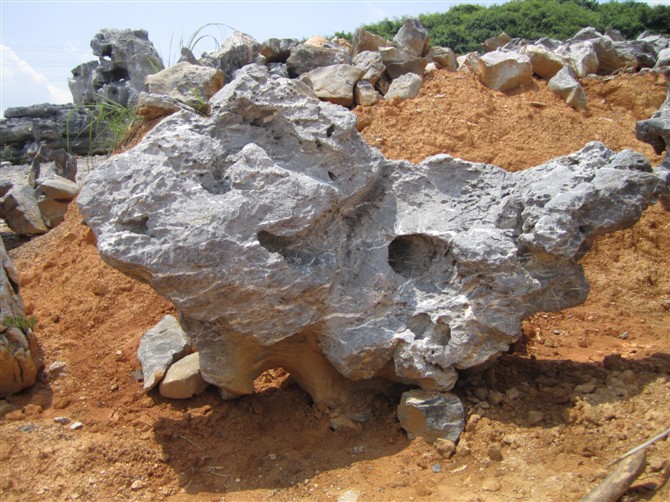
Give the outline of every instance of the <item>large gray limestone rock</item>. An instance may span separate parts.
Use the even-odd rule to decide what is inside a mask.
[[[147,90],[144,83],[146,77],[163,69],[163,64],[160,56],[149,39],[147,31],[143,30],[117,29],[101,29],[90,42],[94,54],[99,57],[99,65],[94,69],[95,74],[91,80],[95,91],[94,101],[99,102],[109,99],[124,106],[133,106],[138,102],[140,92]],[[79,77],[73,76],[74,83],[70,86],[78,87],[77,79],[89,79],[85,71]]]
[[[253,392],[253,380],[266,369],[283,366],[317,403],[345,408],[354,390],[381,379],[418,385],[427,390],[445,392],[455,384],[456,370],[481,365],[503,352],[520,336],[522,320],[538,311],[558,310],[584,302],[589,288],[578,261],[596,236],[632,225],[663,188],[657,174],[640,171],[600,143],[589,143],[583,150],[516,174],[439,154],[418,164],[386,159],[358,135],[355,116],[343,107],[319,101],[304,82],[270,77],[267,68],[250,64],[212,98],[211,117],[179,112],[163,120],[135,148],[115,156],[91,173],[78,201],[85,220],[94,230],[103,260],[124,272],[148,283],[177,307],[182,325],[199,350],[201,375],[229,397]]]

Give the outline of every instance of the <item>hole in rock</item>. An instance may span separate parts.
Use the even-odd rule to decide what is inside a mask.
[[[422,234],[410,234],[396,237],[389,245],[388,250],[388,262],[390,267],[397,273],[407,278],[415,277],[428,271],[433,261],[438,254],[438,248],[445,247],[441,241]]]
[[[111,71],[111,76],[112,80],[120,81],[121,80],[125,80],[129,79],[129,75],[127,69],[123,68],[115,68],[115,69]]]
[[[338,178],[333,172],[329,171],[327,173],[329,177],[332,181],[338,181]]]
[[[275,235],[265,230],[260,230],[257,235],[258,240],[261,246],[273,253],[279,253],[290,265],[304,265],[317,266],[321,264],[322,260],[314,250],[304,249],[299,246],[303,245],[297,237]]]
[[[415,315],[407,321],[407,328],[413,332],[417,339],[421,339],[428,328],[431,324],[431,319],[429,315],[425,313],[421,313]]]
[[[334,124],[332,124],[327,128],[326,132],[326,136],[328,137],[331,137],[334,132],[335,128]]]
[[[128,220],[120,223],[121,228],[135,234],[145,235],[148,231],[148,216],[144,216],[137,219]]]

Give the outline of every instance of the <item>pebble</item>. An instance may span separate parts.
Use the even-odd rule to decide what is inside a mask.
[[[627,340],[629,337],[629,333],[627,332],[623,332],[617,337],[623,340]]]
[[[53,418],[53,422],[54,422],[61,425],[66,425],[70,423],[72,421],[67,417],[61,416]]]
[[[136,491],[145,488],[147,485],[144,481],[140,480],[135,480],[131,485],[131,490]]]
[[[434,444],[437,451],[442,457],[447,459],[452,457],[456,450],[456,446],[454,442],[442,438],[438,438]]]
[[[32,432],[34,429],[35,431],[35,426],[31,424],[28,424],[21,427],[20,428],[21,431],[24,432]]]
[[[536,425],[544,420],[544,416],[541,412],[534,410],[533,410],[529,412],[527,417],[529,425]]]
[[[352,449],[352,453],[355,454],[359,454],[363,452],[364,451],[364,447],[362,446],[354,446]]]
[[[267,456],[269,456],[269,459],[273,461],[277,460],[277,455],[273,453],[271,453]]]
[[[521,392],[517,388],[513,387],[509,389],[508,389],[506,393],[507,397],[512,400],[516,400],[517,399],[521,396]]]
[[[354,490],[350,489],[346,491],[338,498],[338,502],[357,502],[359,497],[359,493]]]
[[[47,369],[47,373],[49,377],[58,377],[67,370],[67,363],[60,361],[56,361],[51,363]]]
[[[498,443],[492,443],[489,447],[487,453],[490,459],[494,461],[502,461],[503,457],[501,449],[501,445]]]
[[[441,466],[439,463],[432,465],[432,471],[433,473],[437,473],[441,472]]]
[[[78,421],[71,424],[69,428],[72,430],[78,430],[82,428],[83,427],[83,423]]]

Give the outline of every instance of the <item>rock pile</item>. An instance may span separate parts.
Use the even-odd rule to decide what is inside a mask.
[[[581,151],[516,174],[438,154],[418,164],[387,160],[358,135],[355,116],[341,106],[319,100],[305,80],[280,77],[265,65],[251,64],[238,71],[235,78],[210,100],[211,115],[207,117],[182,111],[163,120],[137,147],[111,158],[92,174],[77,201],[86,221],[93,229],[103,258],[118,269],[149,284],[178,307],[180,323],[198,350],[202,377],[229,398],[253,392],[253,380],[265,369],[284,366],[316,402],[346,412],[360,388],[379,388],[386,380],[419,386],[449,408],[457,370],[481,365],[504,351],[520,336],[520,321],[538,311],[557,310],[583,302],[589,289],[578,261],[597,235],[630,226],[667,186],[641,155],[627,150],[617,154],[594,142]]]

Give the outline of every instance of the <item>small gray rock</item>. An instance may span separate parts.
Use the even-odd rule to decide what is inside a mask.
[[[409,438],[423,437],[427,442],[434,442],[440,438],[455,442],[457,441],[465,426],[463,405],[456,395],[448,392],[437,392],[418,389],[403,393],[397,412],[400,424],[407,433]]]
[[[407,73],[393,80],[385,96],[386,101],[396,97],[402,99],[410,99],[416,97],[419,93],[423,84],[423,79],[419,76],[413,73]]]
[[[172,365],[169,368],[159,387],[160,394],[164,397],[172,399],[187,399],[204,391],[209,384],[202,378],[200,371],[200,359],[198,353],[193,353],[181,359]]]
[[[182,358],[190,352],[191,344],[189,339],[174,316],[167,315],[155,326],[146,332],[141,339],[137,355],[142,367],[144,378],[144,388],[147,392],[157,385],[164,376],[170,365],[175,361]]]

